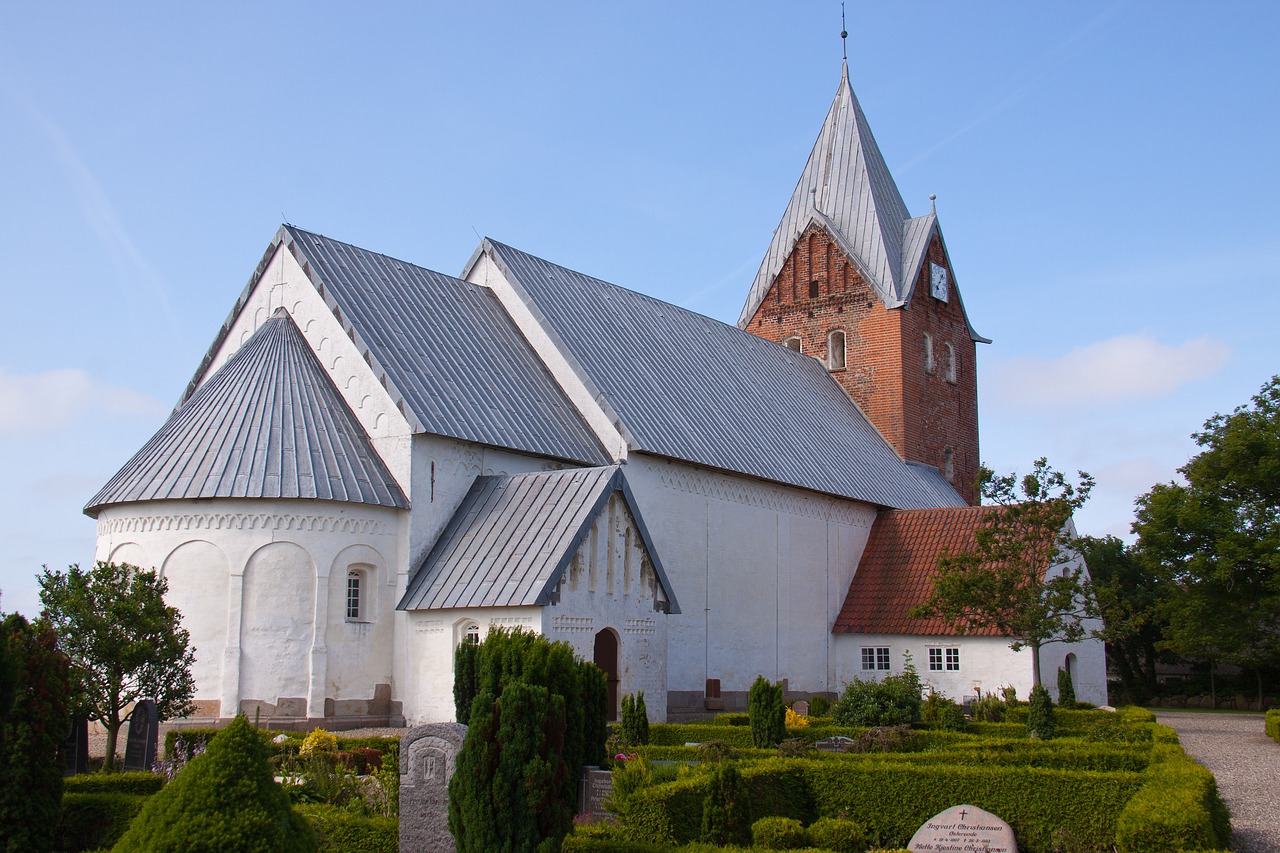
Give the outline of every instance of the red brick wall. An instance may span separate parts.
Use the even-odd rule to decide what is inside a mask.
[[[846,334],[846,368],[833,370],[832,374],[902,458],[944,469],[944,451],[952,450],[955,488],[971,503],[977,503],[973,487],[979,465],[976,397],[975,352],[953,283],[951,299],[945,304],[929,295],[929,261],[925,261],[910,304],[906,309],[888,310],[822,228],[814,225],[801,238],[746,328],[749,332],[780,343],[792,336],[800,337],[802,351],[829,364],[828,335],[841,328]],[[936,367],[931,375],[925,371],[924,332],[933,335]],[[956,383],[946,381],[945,345],[953,346],[957,360]],[[929,250],[929,259],[950,267],[940,242],[935,238]],[[809,296],[816,281],[817,297]]]

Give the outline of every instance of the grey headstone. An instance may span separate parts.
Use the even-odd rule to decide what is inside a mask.
[[[795,714],[806,717],[810,715],[810,706],[808,702],[804,700],[798,700],[792,704],[792,709]]]
[[[843,736],[834,736],[816,741],[814,745],[816,749],[820,751],[837,752],[846,752],[855,743],[854,739]]]
[[[156,704],[153,700],[143,699],[136,703],[130,715],[123,769],[127,771],[151,771],[156,763],[158,733],[159,729]]]
[[[971,805],[958,805],[943,811],[926,822],[913,836],[907,848],[918,853],[936,853],[940,851],[954,851],[958,853],[1017,853],[1018,849],[1013,831],[1005,821],[991,813]]]
[[[601,817],[610,815],[605,806],[605,802],[612,793],[613,784],[611,771],[602,770],[597,767],[584,767],[581,781],[579,810],[580,814]]]
[[[400,807],[399,848],[402,853],[453,853],[456,849],[454,840],[448,828],[448,784],[456,766],[456,758],[465,738],[467,726],[456,723],[437,723],[411,728],[401,739],[400,762]]]
[[[88,766],[88,719],[82,716],[75,716],[72,720],[70,732],[63,746],[65,765],[65,775],[74,775],[87,772]]]

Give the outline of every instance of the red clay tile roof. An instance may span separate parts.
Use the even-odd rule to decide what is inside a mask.
[[[998,506],[882,511],[873,524],[869,539],[842,609],[833,626],[833,633],[928,635],[958,635],[957,631],[939,619],[916,619],[908,615],[910,609],[928,599],[939,554],[945,551],[956,553],[971,548],[975,543],[974,533],[985,516]],[[995,628],[969,630],[969,636],[999,636]]]

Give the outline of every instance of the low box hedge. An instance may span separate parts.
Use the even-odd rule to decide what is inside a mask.
[[[320,804],[294,806],[315,831],[319,840],[319,850],[346,853],[397,853],[399,838],[399,818],[358,815],[347,811],[340,807]]]
[[[97,791],[80,793],[69,791],[62,797],[62,809],[55,835],[54,850],[60,853],[75,853],[113,847],[149,798],[149,794]]]
[[[1014,828],[1021,849],[1034,853],[1053,850],[1057,830],[1065,829],[1076,843],[1089,847],[1106,845],[1115,837],[1116,819],[1130,798],[1143,786],[1143,775],[1130,772],[1101,773],[1020,767],[981,767],[910,763],[877,757],[847,756],[839,761],[814,761],[807,759],[775,759],[743,765],[741,771],[751,790],[751,820],[772,815],[795,818],[806,824],[821,816],[843,815],[861,824],[882,843],[905,844],[925,820],[959,802],[971,803],[1000,815]],[[707,777],[697,776],[638,792],[628,803],[625,823],[636,839],[650,843],[687,843],[698,838]]]
[[[133,794],[150,795],[159,791],[165,783],[165,777],[146,771],[119,773],[89,773],[66,777],[64,781],[64,792],[81,794],[100,793]]]
[[[1120,853],[1155,853],[1172,850],[1213,850],[1227,847],[1230,840],[1229,814],[1221,799],[1212,773],[1188,757],[1179,746],[1159,745],[1153,749],[1151,765],[1145,775],[1145,784],[1126,805],[1118,820],[1115,840]]]
[[[1271,709],[1266,712],[1264,724],[1266,734],[1278,743],[1280,743],[1280,709]]]

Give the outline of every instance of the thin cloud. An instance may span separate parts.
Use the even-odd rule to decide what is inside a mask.
[[[67,426],[83,415],[104,413],[129,416],[162,414],[168,409],[162,402],[135,390],[99,381],[81,369],[55,369],[35,374],[21,375],[10,373],[0,367],[0,434],[22,434],[52,431]]]
[[[1162,344],[1149,334],[1130,334],[1099,341],[1076,349],[1056,359],[1042,361],[1026,358],[1017,358],[993,366],[989,374],[994,393],[1002,403],[1033,404],[1059,408],[1081,404],[1127,400],[1150,400],[1165,397],[1184,385],[1212,376],[1228,362],[1232,350],[1222,341],[1206,336],[1175,345]]]

